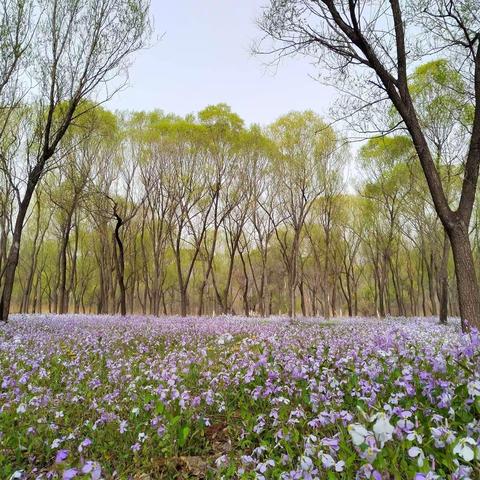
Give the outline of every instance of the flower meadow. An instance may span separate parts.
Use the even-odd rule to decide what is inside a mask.
[[[182,478],[303,479],[453,479],[480,479],[480,339],[476,331],[463,336],[456,321],[447,326],[439,326],[434,319],[343,319],[327,322],[320,319],[304,319],[293,323],[283,318],[257,319],[230,317],[186,319],[177,318],[15,315],[8,324],[0,326],[0,479],[167,479]]]

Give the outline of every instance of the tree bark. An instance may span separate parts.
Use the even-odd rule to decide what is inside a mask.
[[[66,222],[64,226],[64,231],[62,237],[60,253],[60,273],[59,292],[59,296],[58,313],[62,314],[67,313],[66,298],[66,289],[67,267],[67,250],[69,242],[71,229],[71,222],[72,212],[68,212],[67,218]]]
[[[120,229],[123,224],[123,220],[115,210],[114,214],[116,221],[115,231],[114,236],[116,244],[118,251],[116,257],[117,270],[118,280],[118,284],[120,292],[120,310],[121,316],[126,316],[127,309],[126,306],[126,292],[124,276],[125,267],[124,256],[124,248],[123,243],[120,236]]]
[[[0,321],[7,322],[10,311],[11,302],[16,270],[18,265],[21,239],[25,219],[32,196],[39,179],[39,175],[34,172],[30,176],[26,191],[24,197],[20,203],[12,237],[12,242],[7,259],[5,267],[4,280],[4,285],[0,302]]]
[[[439,301],[440,305],[439,314],[439,322],[442,324],[447,324],[448,314],[448,263],[449,249],[450,247],[448,235],[446,231],[444,231],[443,249],[442,256],[441,265],[439,275],[440,290]]]
[[[478,327],[480,320],[480,302],[477,277],[475,272],[473,256],[467,226],[460,223],[448,232],[452,248],[455,265],[460,314],[463,331],[469,331],[471,328]]]

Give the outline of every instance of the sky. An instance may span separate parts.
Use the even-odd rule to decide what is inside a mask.
[[[251,45],[260,37],[261,33],[255,22],[268,0],[151,0],[155,29],[151,47],[138,53],[129,70],[128,86],[109,101],[108,108],[115,110],[147,110],[160,109],[168,113],[183,115],[196,112],[208,105],[225,102],[249,124],[254,123],[266,125],[288,111],[311,109],[326,117],[329,109],[335,98],[334,89],[322,85],[308,75],[315,75],[315,67],[310,64],[308,58],[290,58],[285,60],[276,68],[267,65],[271,58],[251,55]]]

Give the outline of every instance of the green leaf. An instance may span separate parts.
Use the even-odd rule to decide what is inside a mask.
[[[177,437],[179,447],[183,447],[185,444],[187,439],[190,432],[190,428],[187,424],[180,429],[178,435],[178,439]]]

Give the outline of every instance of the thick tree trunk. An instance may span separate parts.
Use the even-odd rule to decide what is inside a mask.
[[[0,321],[7,322],[10,311],[11,300],[13,289],[16,271],[19,259],[19,254],[24,222],[33,193],[37,182],[29,181],[25,195],[19,206],[18,214],[16,219],[12,237],[12,242],[7,259],[4,272],[3,287],[2,295],[0,299]]]
[[[181,315],[182,317],[186,317],[188,312],[188,297],[187,293],[186,288],[182,288],[180,291],[180,305]]]
[[[0,302],[0,320],[6,322],[8,318],[10,311],[11,298],[12,294],[16,270],[18,264],[21,236],[21,229],[19,230],[15,227],[12,243],[7,260],[5,268],[4,281],[4,286]]]
[[[474,266],[474,263],[470,241],[468,234],[468,227],[459,222],[457,225],[448,232],[453,253],[458,293],[460,315],[462,323],[462,331],[469,331],[471,328],[480,328],[480,298],[478,286],[478,282]]]

